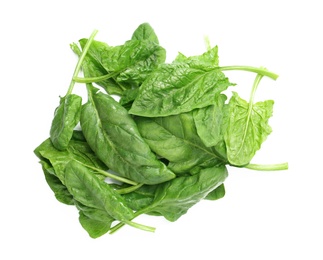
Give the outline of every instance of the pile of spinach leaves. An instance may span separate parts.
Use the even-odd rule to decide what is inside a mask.
[[[188,211],[192,206],[203,199],[216,200],[225,196],[224,182],[228,174],[226,165],[261,170],[278,170],[287,169],[287,163],[271,165],[256,165],[250,163],[253,157],[272,130],[268,123],[273,111],[273,100],[254,103],[255,92],[263,76],[276,79],[277,75],[265,69],[246,66],[219,66],[218,48],[209,46],[206,52],[201,55],[188,57],[180,53],[172,63],[166,63],[166,50],[159,45],[159,41],[152,27],[145,22],[135,30],[130,40],[119,46],[111,46],[106,43],[94,40],[97,30],[87,39],[80,39],[79,44],[71,43],[71,48],[79,58],[67,93],[61,97],[52,122],[49,138],[42,142],[34,151],[40,161],[47,183],[55,195],[56,199],[62,203],[75,206],[79,212],[79,222],[92,238],[97,238],[108,232],[113,233],[125,224],[148,231],[154,231],[154,228],[134,222],[134,218],[142,214],[165,217],[168,221],[175,221]],[[223,72],[229,70],[242,70],[252,72],[256,75],[249,101],[244,101],[235,91],[229,99],[223,92],[235,84],[231,83]],[[74,93],[74,83],[84,83],[88,92],[87,100],[83,102],[82,97]],[[78,77],[81,70],[84,76]]]

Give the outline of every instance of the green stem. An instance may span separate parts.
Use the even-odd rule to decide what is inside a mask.
[[[110,229],[109,234],[113,234],[114,233],[124,226],[126,224],[123,222],[119,222],[119,223]],[[137,217],[142,214],[144,214],[147,210],[145,209],[141,209],[143,210],[140,210],[136,212],[135,213],[133,218],[132,219],[136,218]]]
[[[131,180],[124,178],[120,176],[115,175],[101,169],[85,164],[79,161],[76,161],[86,167],[95,171],[103,175],[104,176],[108,177],[115,180],[125,183],[136,186],[139,184]],[[140,185],[142,185],[141,183]]]
[[[68,95],[72,93],[73,89],[75,84],[74,77],[77,77],[81,68],[83,61],[88,50],[94,38],[98,31],[96,30],[94,30],[88,40],[85,46],[75,68],[71,82],[66,95]]]
[[[253,108],[253,102],[255,95],[257,89],[260,82],[263,77],[263,75],[257,74],[256,78],[255,78],[251,92],[249,101],[248,106],[247,117],[243,135],[241,145],[238,151],[239,154],[243,148],[243,145],[247,136],[247,132],[250,121],[251,116]]]
[[[102,81],[116,76],[116,75],[120,74],[120,71],[116,71],[102,76],[94,77],[83,78],[75,76],[73,79],[75,82],[82,83],[90,83]]]
[[[148,226],[134,222],[130,221],[124,221],[124,223],[128,225],[142,230],[151,232],[155,232],[155,230],[156,228]]]
[[[222,71],[239,70],[253,72],[262,75],[262,76],[266,76],[274,80],[276,80],[278,77],[278,75],[265,69],[266,68],[260,68],[248,66],[224,66],[218,68]]]
[[[285,163],[275,164],[267,164],[263,165],[261,164],[249,164],[243,168],[247,168],[252,170],[265,171],[270,171],[287,170],[288,168],[288,164],[286,161]]]
[[[143,186],[143,183],[139,183],[141,184],[134,185],[126,188],[121,189],[117,189],[116,192],[120,194],[126,194],[134,191],[138,189],[142,186]]]

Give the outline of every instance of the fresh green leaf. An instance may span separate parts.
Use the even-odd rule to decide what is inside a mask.
[[[107,221],[106,218],[100,219],[99,220],[90,218],[81,211],[79,213],[79,221],[82,226],[88,233],[91,238],[96,238],[100,237],[105,234],[110,230],[111,225],[114,220],[115,219],[110,218],[109,220],[111,221]]]
[[[207,200],[217,200],[223,198],[225,195],[225,188],[223,182],[222,184],[208,194],[205,198]]]
[[[85,167],[78,163],[74,161],[70,161],[66,166],[65,173],[65,182],[66,186],[69,191],[73,196],[75,200],[88,207],[96,209],[103,211],[106,215],[111,217],[122,222],[131,220],[134,216],[133,211],[127,207],[122,196],[117,193],[106,183],[101,180],[95,175],[92,173]]]
[[[136,124],[125,108],[124,108],[116,101],[111,97],[98,91],[92,87],[89,91],[89,101],[83,107],[81,115],[81,127],[88,143],[92,149],[96,154],[108,167],[122,176],[140,183],[151,184],[157,184],[174,178],[175,176],[165,165],[161,163],[151,151],[149,147],[140,134]]]
[[[146,212],[151,211],[161,213],[168,221],[175,221],[187,212],[189,208],[190,208],[204,198],[211,192],[224,182],[228,174],[225,166],[221,166],[217,167],[207,168],[200,171],[200,173],[192,176],[184,177],[180,177],[165,183],[158,186],[155,197],[154,202],[147,208],[142,211]]]
[[[144,24],[139,25],[137,29],[134,32],[131,39],[134,40],[145,40],[153,42],[157,44],[159,44],[159,41],[157,36],[155,32],[151,26],[147,23],[142,23]]]
[[[106,75],[110,73],[104,68],[100,62],[89,54],[87,54],[84,59],[82,66],[83,67],[84,75],[87,77],[101,77]],[[114,94],[117,95],[122,95],[123,91],[125,90],[127,86],[124,86],[120,83],[116,82],[114,78],[112,77],[113,78],[108,78],[103,80],[97,81],[96,80],[96,84],[100,86],[108,93],[112,95]],[[76,44],[71,44],[71,48],[75,54],[79,56],[81,55],[81,51],[79,48]],[[99,43],[101,44],[108,49],[110,48],[107,44],[100,42]],[[98,42],[93,42],[95,43],[93,44],[98,43]]]
[[[222,139],[223,141],[222,129],[223,109],[226,98],[226,96],[222,94],[217,96],[215,101],[213,105],[206,107],[194,110],[193,115],[197,130],[199,136],[205,145],[205,146],[210,147],[217,145]]]
[[[116,77],[116,81],[123,84],[131,84],[136,87],[140,85],[159,64],[165,62],[166,54],[164,49],[155,43],[150,41],[134,40],[130,40],[119,46],[111,47],[104,43],[96,41],[93,42],[88,52],[88,55],[93,62],[95,62],[104,68],[108,73],[115,72],[121,73]],[[82,47],[86,43],[87,39],[82,39],[80,42]]]
[[[174,61],[175,62],[186,62],[192,64],[194,63],[199,64],[204,64],[211,67],[217,67],[219,66],[218,47],[216,46],[213,48],[212,48],[206,52],[201,55],[195,56],[186,57],[184,54],[180,53],[178,55]]]
[[[168,167],[174,172],[178,174],[184,174],[196,167],[203,167],[203,168],[221,164],[225,161],[225,158],[221,158],[214,147],[206,147],[201,140],[197,133],[192,113],[185,113],[183,114],[165,117],[152,118],[138,117],[136,119],[139,131],[154,152],[163,158],[166,158],[169,162]]]
[[[159,117],[173,115],[191,111],[195,109],[209,106],[214,103],[214,97],[232,85],[222,72],[215,68],[209,67],[199,64],[190,64],[182,62],[182,63],[165,64],[158,67],[144,83],[140,86],[139,94],[135,100],[129,112],[134,115],[149,117]]]
[[[71,140],[66,150],[62,151],[59,150],[54,147],[50,139],[47,139],[37,147],[34,152],[40,160],[48,162],[54,168],[55,174],[63,184],[65,183],[64,178],[66,165],[71,161],[77,161],[85,165],[96,168],[100,169],[103,171],[107,170],[107,168],[97,157],[86,142],[80,141]],[[101,175],[103,179],[106,177]]]
[[[53,192],[57,200],[62,203],[68,205],[74,205],[74,203],[73,196],[69,193],[67,189],[62,183],[59,178],[54,175],[54,170],[51,165],[47,162],[45,161],[41,161],[41,163],[45,177],[47,183]]]
[[[145,185],[133,192],[122,195],[126,202],[128,206],[132,209],[136,211],[142,210],[142,209],[147,207],[152,204],[152,203],[154,199],[156,190],[158,186],[159,185]]]
[[[139,88],[134,88],[136,89],[129,89],[124,91],[121,98],[120,97],[119,103],[126,108],[128,108],[130,109],[133,102],[138,95],[139,91]]]
[[[79,122],[82,103],[82,99],[80,96],[73,94],[69,94],[60,99],[60,104],[57,108],[55,112],[54,119],[53,119],[50,131],[50,137],[54,145],[57,149],[62,150],[66,149],[72,137],[74,128]]]
[[[263,102],[258,102],[254,104],[248,102],[240,98],[236,92],[233,92],[233,96],[230,99],[228,108],[229,110],[229,115],[227,128],[224,137],[227,149],[227,154],[229,162],[233,165],[240,166],[244,166],[248,164],[255,154],[272,130],[268,123],[269,119],[272,115],[274,102],[271,99]]]

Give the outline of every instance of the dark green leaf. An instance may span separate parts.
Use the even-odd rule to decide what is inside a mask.
[[[124,198],[126,202],[129,207],[136,211],[138,211],[151,205],[153,201],[155,196],[155,192],[158,186],[159,185],[144,185],[135,191],[122,195]]]
[[[122,176],[130,179],[139,183],[154,184],[166,181],[175,177],[175,176],[166,166],[156,159],[156,157],[151,151],[149,147],[140,134],[136,124],[125,108],[111,97],[103,93],[98,93],[93,89],[89,102],[84,105],[81,114],[81,126],[87,141],[96,154],[108,167]]]
[[[131,84],[138,87],[150,74],[156,67],[159,64],[164,62],[166,57],[166,53],[164,49],[155,43],[150,41],[134,40],[129,40],[123,45],[111,47],[104,43],[96,41],[93,41],[90,48],[89,47],[88,55],[93,63],[95,62],[100,65],[108,72],[120,72],[120,75],[115,78],[120,83]],[[87,40],[85,39],[80,40],[81,46],[84,46]]]
[[[141,117],[135,118],[140,132],[143,137],[155,153],[169,161],[168,167],[175,173],[186,173],[196,167],[209,167],[220,164],[225,160],[219,156],[218,153],[214,147],[206,147],[201,140],[198,135],[195,127],[195,123],[193,118],[192,113],[185,113],[183,114],[165,117],[153,118],[147,118]]]
[[[232,85],[221,71],[217,69],[208,67],[203,65],[190,64],[182,62],[184,63],[177,63],[161,65],[152,73],[150,77],[146,79],[140,88],[139,94],[135,100],[130,111],[131,114],[148,117],[158,117],[178,114],[191,111],[197,108],[201,108],[214,104],[214,97],[231,85]]]
[[[228,174],[225,166],[220,166],[218,167],[214,167],[201,170],[198,174],[186,177],[179,177],[163,184],[159,185],[157,189],[154,201],[144,212],[154,211],[152,212],[158,212],[164,216],[168,221],[175,221],[184,214],[194,205],[207,196],[211,192],[224,182]]]
[[[62,203],[68,205],[74,205],[73,196],[69,193],[67,189],[62,183],[59,179],[59,178],[54,175],[54,171],[52,167],[48,162],[42,161],[41,160],[42,167],[45,177],[47,183],[53,192],[57,200]]]
[[[60,105],[56,109],[54,117],[52,123],[50,131],[50,137],[54,145],[57,149],[62,150],[66,149],[73,134],[73,131],[75,127],[79,122],[82,103],[82,99],[80,96],[73,94],[69,94],[64,97],[60,99]]]
[[[224,184],[221,184],[221,185],[209,193],[205,198],[205,199],[210,200],[217,200],[223,198],[225,195],[225,189]]]
[[[47,139],[40,145],[34,151],[37,156],[42,160],[46,161],[52,165],[55,171],[56,176],[58,177],[60,181],[64,184],[64,173],[66,166],[70,161],[74,160],[89,166],[97,168],[104,170],[107,170],[107,168],[97,157],[86,142],[80,141],[71,140],[69,145],[66,150],[62,151],[56,149],[53,145],[50,139]]]
[[[99,220],[90,218],[81,211],[79,213],[79,221],[82,226],[88,233],[91,238],[97,238],[107,233],[110,229],[111,225],[114,220],[115,219],[110,218],[108,222],[106,219]]]
[[[133,89],[126,90],[124,91],[120,100],[119,101],[120,104],[125,107],[130,109],[131,106],[133,101],[134,101],[137,96],[139,92],[139,89],[137,88]]]
[[[74,199],[82,204],[87,207],[97,209],[103,211],[105,215],[110,216],[115,219],[120,221],[124,221],[131,220],[134,216],[133,211],[127,207],[125,202],[121,195],[115,192],[108,184],[101,180],[95,175],[92,173],[85,167],[75,161],[71,161],[66,165],[65,176],[65,183],[68,190],[73,195]]]
[[[197,130],[199,136],[205,145],[205,146],[210,147],[217,145],[223,138],[222,131],[222,127],[223,109],[226,98],[226,96],[222,94],[217,96],[213,105],[206,107],[194,110],[193,115]]]
[[[228,159],[232,165],[243,166],[249,163],[255,154],[272,130],[268,123],[269,118],[272,116],[274,102],[271,99],[263,102],[258,102],[254,104],[250,104],[244,100],[240,98],[236,92],[234,92],[232,98],[230,99],[228,108],[229,112],[229,116],[227,124],[227,128],[224,137],[226,143]]]

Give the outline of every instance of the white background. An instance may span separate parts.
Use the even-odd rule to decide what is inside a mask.
[[[322,79],[323,71],[322,8],[319,1],[310,0],[234,1],[144,1],[140,0],[134,1],[61,1],[14,0],[0,2],[0,84],[1,88],[0,115],[1,174],[0,185],[0,232],[1,242],[0,259],[213,259],[258,259],[304,259],[315,260],[323,259],[323,239],[322,136]],[[226,197],[216,202],[202,201],[176,222],[172,223],[157,217],[139,217],[136,221],[157,227],[156,233],[148,233],[127,227],[112,235],[106,235],[98,239],[91,239],[79,224],[77,211],[56,201],[45,180],[37,158],[33,153],[34,148],[47,137],[54,110],[59,101],[59,96],[66,93],[77,59],[68,45],[90,35],[94,29],[100,30],[95,39],[105,41],[112,45],[121,44],[130,37],[134,29],[142,22],[149,22],[158,34],[161,44],[168,52],[167,60],[171,61],[179,50],[187,55],[199,55],[205,50],[204,36],[208,34],[212,45],[218,45],[221,65],[239,65],[264,66],[280,75],[277,81],[263,79],[257,93],[257,99],[275,99],[274,115],[270,122],[273,132],[254,159],[254,163],[272,163],[288,161],[290,166],[289,171],[271,172],[260,172],[230,168],[226,186]],[[255,75],[251,73],[231,72],[227,76],[239,85],[234,89],[247,99]],[[74,92],[81,93],[85,86],[77,85]]]

